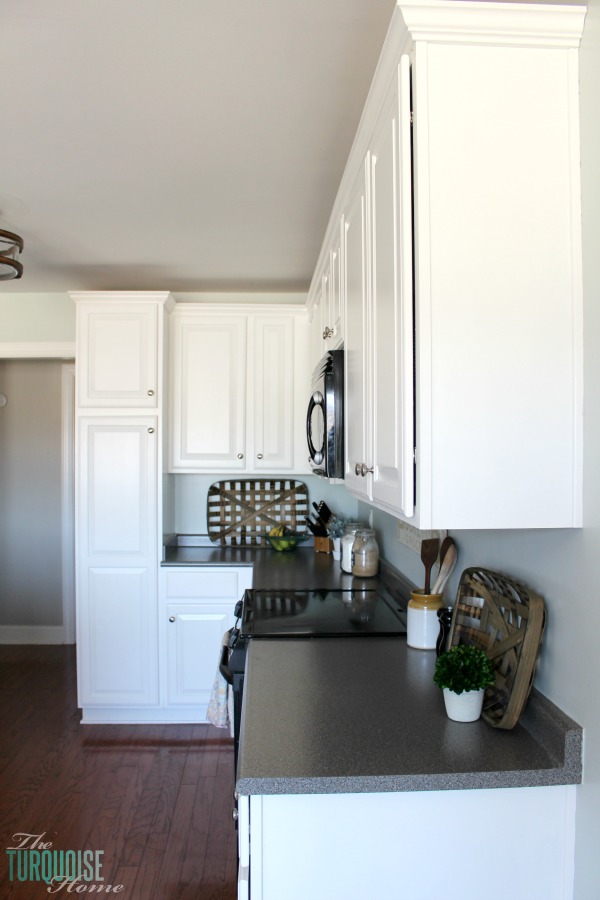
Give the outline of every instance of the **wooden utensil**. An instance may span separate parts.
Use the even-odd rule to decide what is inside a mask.
[[[441,570],[441,566],[442,567],[444,560],[449,548],[455,544],[454,540],[448,534],[442,542],[440,549],[439,556],[439,565]]]
[[[439,538],[433,538],[422,541],[421,546],[421,559],[425,568],[425,577],[424,594],[429,596],[430,592],[431,576],[431,571],[437,559],[440,546]]]
[[[445,551],[443,560],[441,563],[439,573],[433,588],[433,594],[441,594],[447,581],[455,567],[457,559],[457,549],[454,541],[450,538],[445,538],[450,542]],[[442,559],[441,554],[440,550],[440,559]]]

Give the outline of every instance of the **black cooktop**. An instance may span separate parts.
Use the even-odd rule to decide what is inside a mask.
[[[398,602],[374,590],[249,590],[245,593],[242,619],[240,630],[242,636],[254,638],[311,637],[384,636],[402,635],[406,633],[406,622],[405,613]]]

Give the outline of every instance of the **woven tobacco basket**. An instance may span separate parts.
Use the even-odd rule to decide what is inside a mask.
[[[486,569],[470,568],[462,572],[447,643],[448,647],[458,644],[473,644],[481,648],[495,664],[495,685],[486,689],[482,716],[485,721],[497,728],[510,729],[515,726],[524,708],[532,686],[546,621],[543,598],[522,584],[506,576]]]
[[[285,524],[294,532],[306,532],[305,518],[308,513],[308,492],[305,483],[289,479],[231,479],[211,484],[207,499],[207,530],[211,540],[222,545],[251,546],[268,546],[266,536],[273,526]]]

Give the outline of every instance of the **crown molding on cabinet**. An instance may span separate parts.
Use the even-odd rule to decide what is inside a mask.
[[[4,342],[0,343],[0,359],[74,359],[75,355],[75,341],[71,342],[47,342],[39,341],[37,342]]]
[[[112,291],[87,291],[69,292],[69,296],[76,303],[83,301],[112,301],[127,302],[131,301],[140,302],[163,302],[167,311],[171,311],[175,306],[175,300],[169,291],[124,291],[114,290]]]
[[[412,39],[416,41],[473,43],[491,45],[555,48],[577,48],[581,38],[586,10],[586,5],[570,5],[564,4],[473,2],[469,0],[454,0],[450,3],[444,0],[399,0],[398,7]]]

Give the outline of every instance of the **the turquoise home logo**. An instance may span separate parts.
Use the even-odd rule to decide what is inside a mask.
[[[52,894],[61,892],[66,893],[103,895],[118,894],[125,890],[123,885],[105,884],[105,880],[101,872],[104,850],[70,850],[54,849],[52,841],[47,839],[47,831],[39,834],[18,832],[12,835],[11,845],[6,848],[9,882],[40,882],[45,884],[47,893]]]

